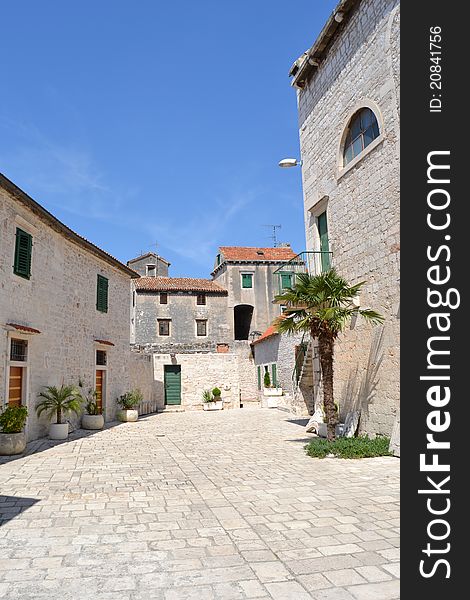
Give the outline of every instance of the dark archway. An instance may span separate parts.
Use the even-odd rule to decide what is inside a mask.
[[[254,307],[251,305],[238,305],[234,307],[234,326],[235,340],[248,340],[250,331],[252,318]]]

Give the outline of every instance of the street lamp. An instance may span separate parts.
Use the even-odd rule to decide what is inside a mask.
[[[302,165],[302,161],[294,158],[285,158],[278,162],[279,167],[284,168],[289,168]]]

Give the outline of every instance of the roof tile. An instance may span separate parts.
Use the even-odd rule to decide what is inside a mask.
[[[225,260],[232,261],[248,261],[252,262],[265,261],[286,261],[290,260],[296,256],[295,252],[289,247],[220,247],[220,250]]]
[[[216,283],[212,280],[208,279],[182,278],[163,277],[142,277],[135,280],[135,285],[137,290],[150,291],[181,291],[204,292],[212,292],[227,295],[228,291]]]

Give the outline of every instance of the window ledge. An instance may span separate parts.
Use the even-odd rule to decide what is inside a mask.
[[[338,181],[347,173],[352,169],[360,162],[371,152],[384,141],[385,137],[382,132],[378,137],[373,140],[362,152],[353,159],[344,167],[339,167],[336,179]]]

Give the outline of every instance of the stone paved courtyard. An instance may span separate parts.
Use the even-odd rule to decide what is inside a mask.
[[[298,419],[276,410],[242,410],[234,411],[157,414],[134,423],[114,425],[99,433],[76,431],[65,444],[43,440],[30,444],[27,456],[14,459],[0,458],[0,597],[10,599],[183,600],[240,599],[309,600],[388,600],[399,598],[399,460],[391,457],[354,461],[307,458],[302,447],[309,438]]]

